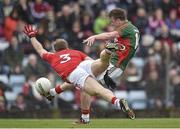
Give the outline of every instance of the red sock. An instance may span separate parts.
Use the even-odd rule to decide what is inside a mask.
[[[55,90],[57,94],[60,94],[62,91],[63,93],[63,91],[60,86],[61,85],[59,85],[55,87]]]
[[[115,104],[115,102],[117,98],[114,96],[113,98],[112,96],[111,103],[114,104]]]
[[[90,109],[82,109],[81,112],[83,114],[89,114],[90,113]]]

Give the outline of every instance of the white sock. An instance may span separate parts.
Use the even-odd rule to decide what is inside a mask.
[[[119,100],[120,101],[119,99],[116,99],[114,103],[114,106],[115,104],[116,108],[121,109],[120,106]]]
[[[55,92],[55,88],[52,88],[52,90],[51,88],[49,92],[51,96],[53,96],[57,95],[56,90]]]
[[[89,114],[82,114],[81,117],[85,122],[89,122],[90,121],[89,118]]]

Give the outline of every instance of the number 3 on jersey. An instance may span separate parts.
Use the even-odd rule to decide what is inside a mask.
[[[63,64],[61,63],[65,63],[70,60],[71,60],[70,54],[62,54],[64,55],[60,55],[61,60],[62,59],[60,63]]]

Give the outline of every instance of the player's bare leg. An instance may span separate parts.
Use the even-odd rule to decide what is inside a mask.
[[[98,96],[102,98],[108,102],[110,102],[116,106],[116,107],[120,109],[120,108],[127,114],[130,119],[134,119],[135,118],[135,114],[133,112],[129,107],[127,101],[124,99],[120,99],[122,100],[117,99],[112,92],[113,91],[109,91],[111,90],[105,88],[94,79],[92,77],[88,77],[85,82],[84,89],[84,91],[88,93],[89,95]]]

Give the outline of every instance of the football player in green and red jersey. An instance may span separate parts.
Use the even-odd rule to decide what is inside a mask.
[[[139,31],[132,23],[127,20],[127,14],[125,10],[120,8],[117,8],[112,10],[109,14],[109,18],[111,19],[111,23],[115,28],[115,30],[111,32],[107,32],[91,36],[91,37],[88,38],[83,42],[90,46],[93,45],[96,40],[105,40],[116,43],[119,47],[119,51],[114,52],[112,55],[108,69],[100,76],[98,80],[102,81],[101,82],[106,84],[109,88],[113,89],[115,88],[117,83],[119,83],[120,76],[121,76],[131,58],[133,57],[138,47],[139,40],[140,36]],[[81,110],[82,114],[81,117],[80,122],[83,123],[89,122],[90,104],[90,97],[82,92],[81,101]]]

